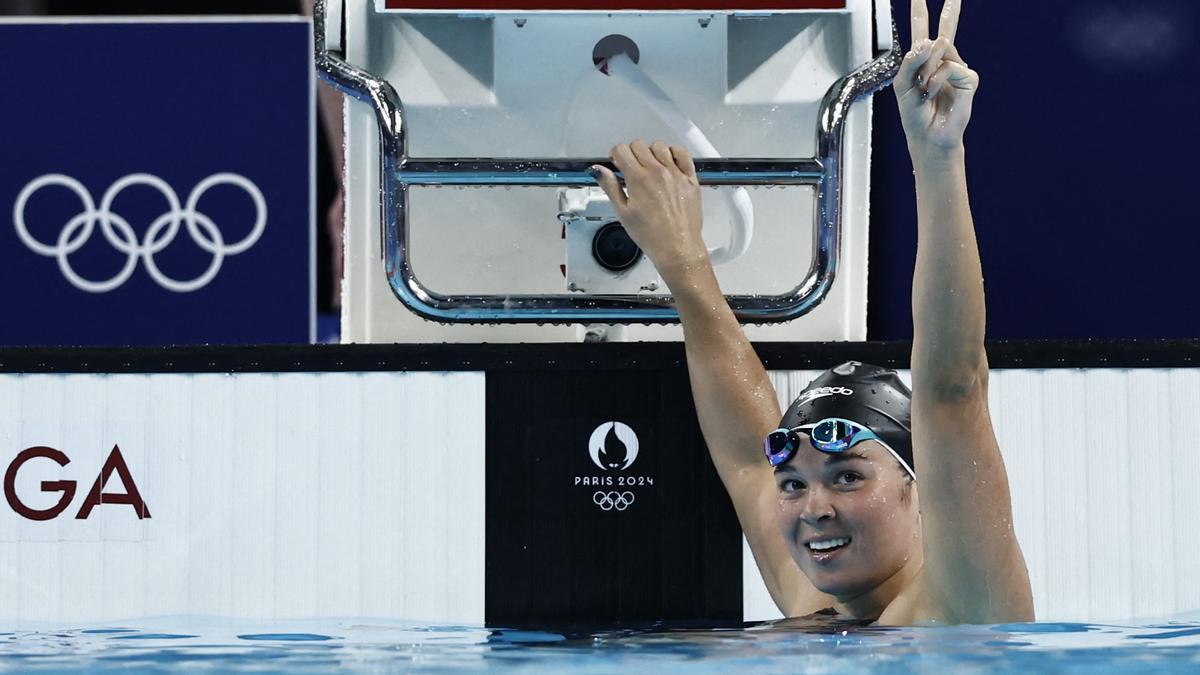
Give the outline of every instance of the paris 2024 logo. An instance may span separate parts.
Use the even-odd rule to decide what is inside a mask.
[[[631,508],[637,499],[639,488],[653,487],[655,478],[645,475],[636,475],[628,472],[639,457],[640,446],[637,434],[629,425],[618,421],[607,421],[597,426],[590,435],[587,448],[592,463],[600,472],[589,475],[575,475],[574,486],[586,488],[600,488],[593,491],[590,497],[593,504],[602,511],[622,512]]]

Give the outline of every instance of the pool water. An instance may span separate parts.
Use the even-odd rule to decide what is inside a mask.
[[[374,671],[410,670],[454,673],[487,669],[558,673],[570,668],[573,673],[663,672],[726,673],[739,668],[758,673],[934,672],[1183,673],[1200,673],[1200,614],[1160,621],[1124,624],[1040,623],[987,626],[897,628],[815,628],[776,623],[750,624],[715,629],[664,626],[599,630],[527,630],[427,624],[375,619],[287,621],[176,617],[118,624],[52,629],[42,626],[0,633],[0,670],[156,672],[179,669],[272,672],[325,671],[334,668]]]

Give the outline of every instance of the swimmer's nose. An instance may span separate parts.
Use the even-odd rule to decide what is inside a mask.
[[[815,525],[832,519],[834,515],[834,509],[821,488],[814,488],[804,501],[800,514],[800,518],[805,522]]]

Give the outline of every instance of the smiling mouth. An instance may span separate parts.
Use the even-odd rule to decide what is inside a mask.
[[[843,548],[851,542],[851,538],[846,537],[835,538],[811,541],[805,545],[814,556],[824,556],[830,554]]]

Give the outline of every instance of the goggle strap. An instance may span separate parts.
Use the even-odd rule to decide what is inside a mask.
[[[914,481],[916,480],[915,473],[907,461],[906,461],[888,444],[877,436],[874,440],[884,447],[900,464]]]

